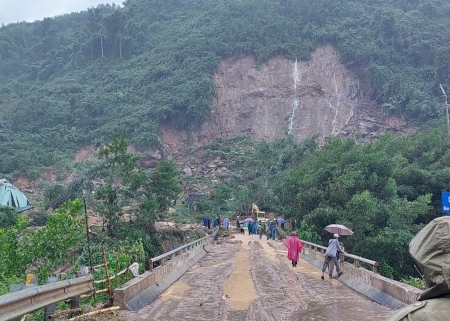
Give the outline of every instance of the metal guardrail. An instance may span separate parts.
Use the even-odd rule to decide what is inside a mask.
[[[23,315],[45,307],[53,303],[59,302],[94,290],[93,276],[84,276],[79,278],[61,281],[40,286],[34,286],[15,292],[0,296],[0,321],[5,321],[22,316]]]
[[[379,262],[360,257],[360,256],[350,254],[346,253],[342,253],[344,254],[340,254],[345,258],[350,258],[352,259],[355,266],[356,267],[360,267],[360,262],[363,262],[372,265],[372,269],[374,273],[377,273],[377,267],[379,266]],[[323,253],[325,253],[327,247],[319,245],[309,242],[302,240],[303,243],[309,248],[316,251]]]
[[[215,238],[219,230],[219,227],[216,227],[216,228],[211,235],[208,235],[202,238],[187,244],[181,246],[171,251],[150,259],[148,260],[150,268],[148,269],[151,271],[153,270],[155,261],[156,262],[160,262],[161,266],[165,264],[168,260],[171,260],[177,256],[185,252],[186,252],[195,247],[204,245],[210,241],[210,238]]]

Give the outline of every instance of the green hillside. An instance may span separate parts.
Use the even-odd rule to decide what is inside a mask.
[[[407,1],[267,0],[165,0],[127,0],[122,8],[108,5],[32,23],[11,24],[0,28],[0,159],[0,174],[11,175],[25,172],[33,178],[39,166],[51,166],[66,159],[80,146],[105,142],[117,131],[126,130],[133,144],[139,146],[159,146],[158,123],[169,122],[180,128],[194,128],[208,116],[210,100],[216,95],[212,76],[221,58],[252,53],[260,64],[279,53],[291,59],[307,59],[311,51],[321,44],[332,44],[339,49],[346,64],[367,73],[372,80],[379,103],[392,112],[423,122],[439,117],[443,113],[439,85],[449,83],[450,67],[450,4],[446,1]]]

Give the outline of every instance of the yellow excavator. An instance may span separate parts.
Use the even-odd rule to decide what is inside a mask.
[[[253,203],[252,204],[252,208],[251,213],[252,211],[252,217],[255,221],[255,222],[259,221],[260,222],[265,222],[266,218],[266,215],[264,211],[260,211],[257,205]]]

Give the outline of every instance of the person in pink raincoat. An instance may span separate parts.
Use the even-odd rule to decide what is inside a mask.
[[[297,266],[297,263],[299,259],[299,254],[301,253],[303,246],[303,244],[299,238],[298,240],[297,233],[293,230],[292,235],[292,236],[287,239],[285,243],[286,248],[287,247],[288,251],[287,258],[292,261],[292,266],[295,267]]]

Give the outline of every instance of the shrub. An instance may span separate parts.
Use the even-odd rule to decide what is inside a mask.
[[[15,225],[17,221],[18,217],[18,215],[16,209],[12,207],[6,206],[1,206],[0,204],[0,228],[7,228]]]
[[[28,216],[30,220],[30,225],[33,226],[45,226],[48,220],[50,215],[46,212],[33,212],[28,215]]]

